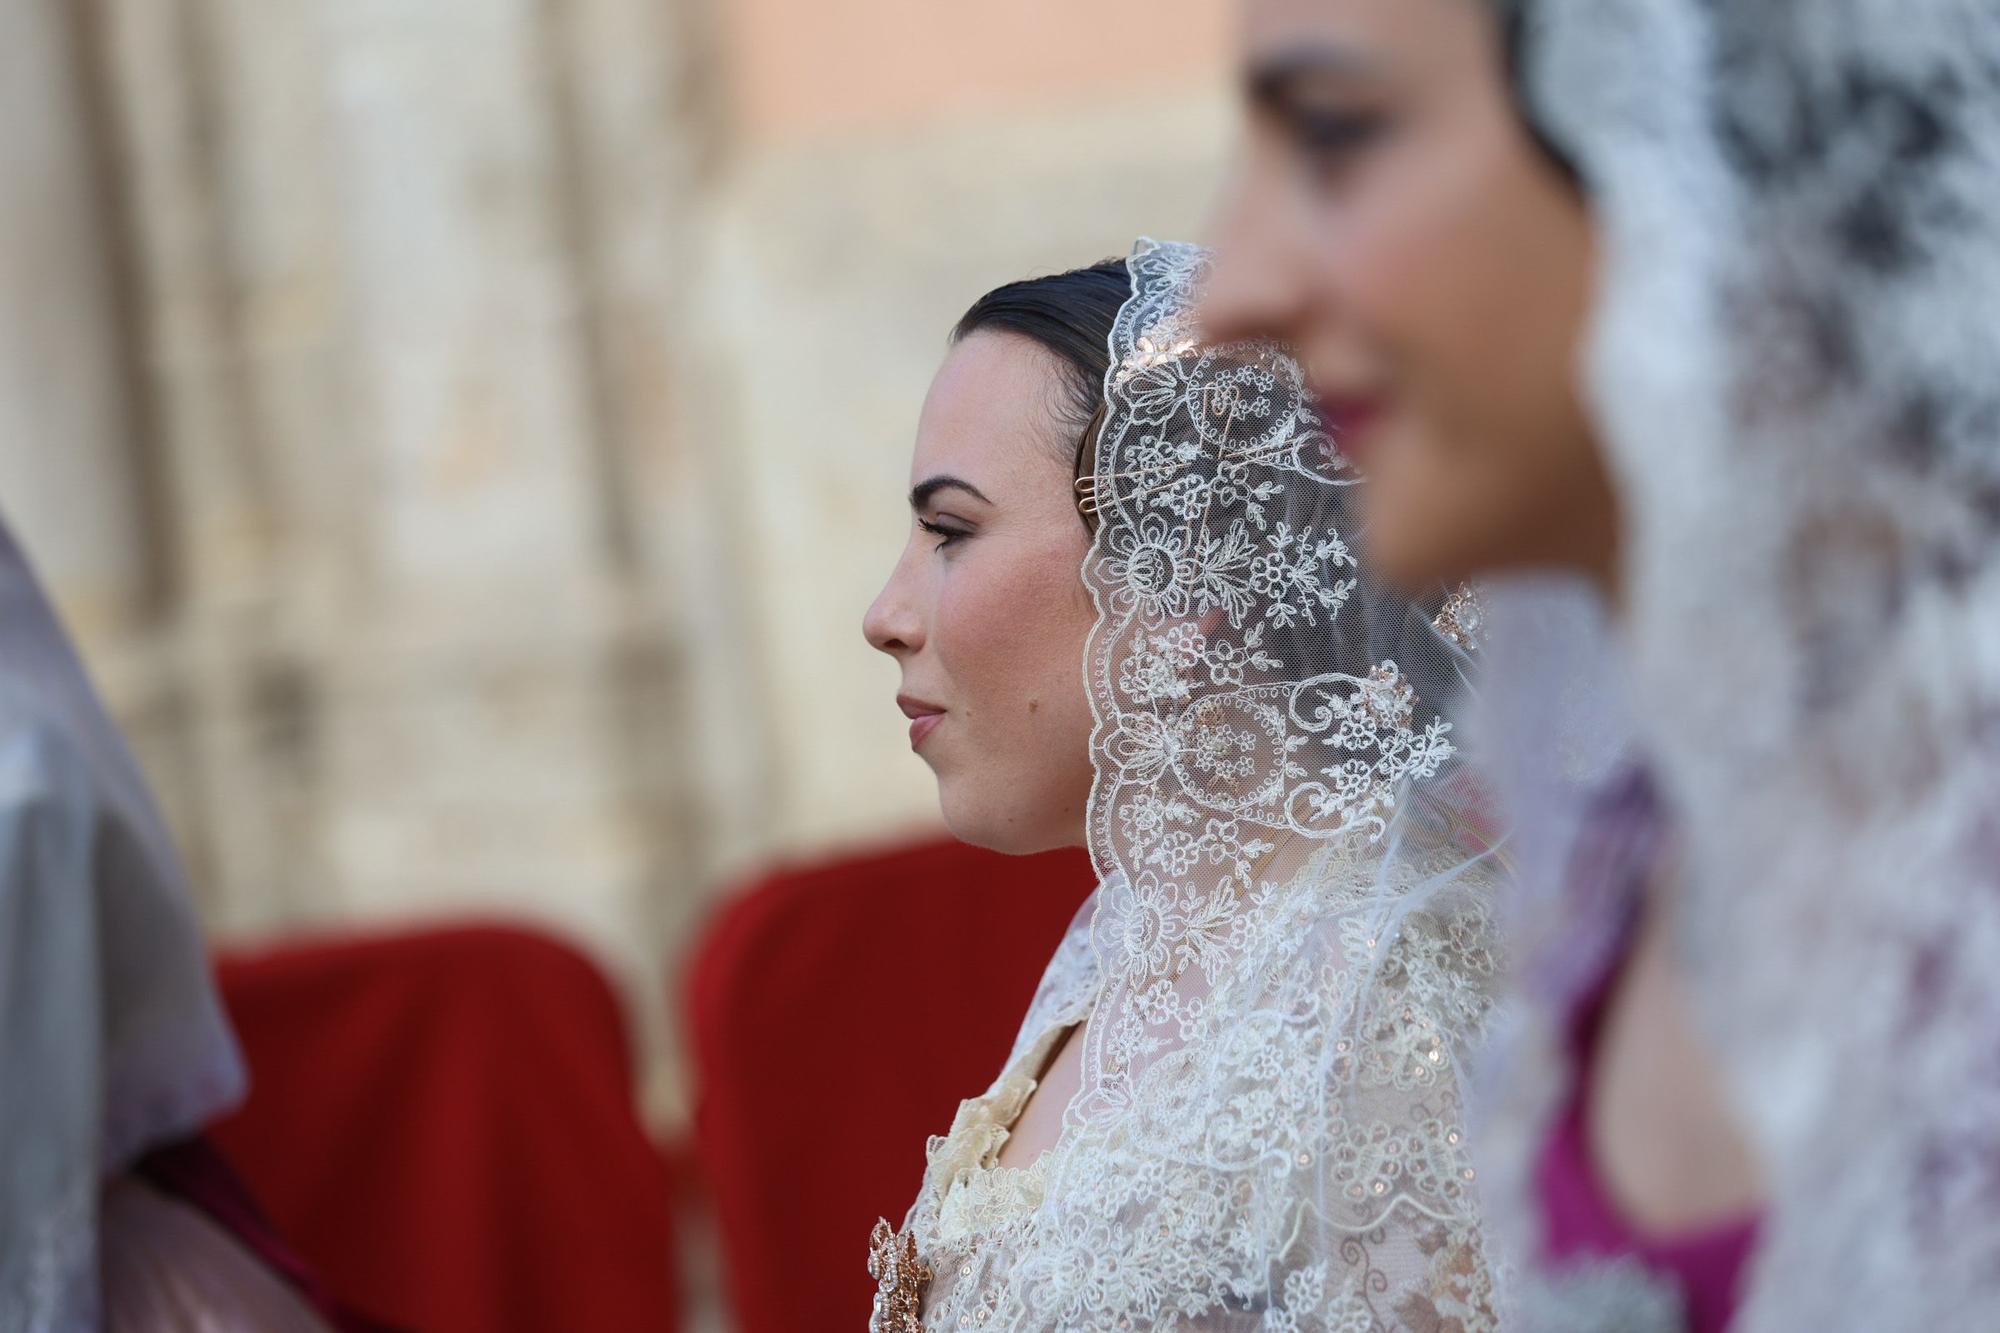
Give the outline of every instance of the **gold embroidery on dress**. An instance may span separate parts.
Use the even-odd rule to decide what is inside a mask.
[[[921,1315],[924,1293],[934,1274],[918,1257],[914,1239],[908,1235],[898,1236],[885,1220],[879,1220],[871,1236],[869,1273],[879,1283],[869,1324],[870,1333],[922,1333]]]

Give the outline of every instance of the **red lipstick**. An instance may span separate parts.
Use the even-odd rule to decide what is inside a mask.
[[[1353,465],[1359,466],[1365,457],[1370,436],[1385,414],[1385,403],[1381,397],[1357,395],[1321,395],[1317,400],[1319,413],[1335,448]]]

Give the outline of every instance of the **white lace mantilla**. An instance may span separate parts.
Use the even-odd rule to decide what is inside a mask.
[[[1477,890],[1411,915],[1385,948],[1364,905],[1375,893],[1371,850],[1359,840],[1322,851],[1290,886],[1262,885],[1240,916],[1233,963],[1190,1016],[1184,1044],[1140,1073],[1125,1113],[1075,1125],[1031,1167],[1005,1169],[994,1164],[1049,1055],[1064,1033],[1090,1017],[1103,991],[1089,938],[1092,923],[1124,886],[1107,884],[1056,953],[1004,1072],[986,1094],[964,1103],[949,1133],[931,1142],[927,1177],[906,1229],[933,1275],[922,1323],[925,1329],[1185,1329],[1461,1333],[1492,1328],[1491,1293],[1463,1141],[1457,1079],[1461,1039],[1479,1030],[1494,969],[1485,907]],[[1365,1008],[1370,1021],[1352,1030],[1343,1018]]]
[[[1094,722],[1087,840],[1102,886],[1055,959],[1004,1075],[932,1149],[929,1177],[903,1237],[876,1234],[877,1330],[1238,1329],[1468,1333],[1494,1322],[1460,1110],[1458,1060],[1485,1021],[1493,962],[1487,926],[1489,859],[1478,788],[1457,766],[1448,711],[1462,698],[1478,607],[1468,595],[1413,601],[1374,581],[1345,537],[1357,480],[1307,401],[1300,367],[1271,344],[1204,345],[1193,317],[1208,258],[1197,247],[1141,242],[1128,261],[1133,290],[1110,331],[1104,414],[1083,496],[1098,528],[1081,576],[1098,612],[1081,664]],[[1079,1081],[1054,1149],[1025,1171],[996,1168],[997,1155],[1060,1034],[1077,1027]]]

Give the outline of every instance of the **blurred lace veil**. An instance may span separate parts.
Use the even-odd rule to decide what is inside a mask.
[[[1604,243],[1587,381],[1627,512],[1626,586],[1603,685],[1632,723],[1679,830],[1679,947],[1709,1039],[1769,1175],[1770,1204],[1740,1328],[1750,1333],[1820,1327],[1950,1328],[2000,1307],[2000,644],[2000,10],[1994,0],[1511,0],[1526,111],[1587,188]],[[1523,671],[1493,665],[1488,694],[1554,698],[1570,675],[1545,659]],[[1519,830],[1561,844],[1562,804]]]

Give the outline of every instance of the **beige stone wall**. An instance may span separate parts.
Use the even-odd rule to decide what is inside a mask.
[[[549,922],[588,943],[628,982],[657,1038],[665,971],[717,889],[760,863],[929,826],[933,792],[893,709],[894,671],[862,645],[858,618],[901,543],[908,438],[946,327],[993,283],[1120,253],[1137,234],[1197,231],[1226,131],[1223,8],[1190,0],[974,7],[902,1],[653,0],[23,0],[0,15],[0,145],[11,186],[0,202],[0,501],[43,562],[171,809],[218,934],[235,939],[354,922],[491,911]]]
[[[0,443],[0,502],[31,530],[40,559],[63,588],[70,616],[87,634],[112,635],[142,609],[149,544],[132,478],[134,407],[118,331],[118,292],[103,260],[116,243],[97,205],[98,164],[85,93],[73,77],[75,32],[53,5],[9,5],[0,15],[0,176],[9,184],[0,211]]]

